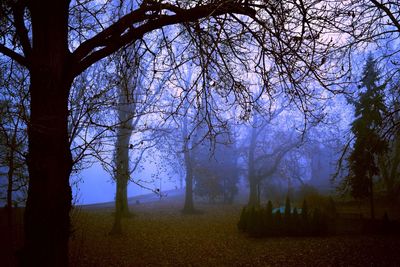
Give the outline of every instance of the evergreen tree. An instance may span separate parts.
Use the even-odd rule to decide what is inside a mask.
[[[274,234],[279,236],[280,235],[285,231],[283,231],[282,216],[279,208],[274,215],[273,217],[274,225]]]
[[[266,207],[266,214],[268,219],[272,219],[273,207],[272,202],[269,200]]]
[[[308,206],[305,198],[303,201],[301,213],[301,216],[303,221],[307,221],[308,219]]]
[[[293,213],[291,218],[291,222],[290,227],[291,225],[291,231],[293,235],[297,235],[301,233],[301,230],[299,230],[299,216],[297,208],[296,207],[293,209]]]
[[[290,219],[291,211],[291,205],[290,200],[288,195],[286,198],[285,204],[285,208],[284,215],[285,220],[289,220]]]
[[[309,233],[309,223],[308,214],[309,216],[308,206],[306,200],[304,198],[301,210],[301,234],[305,235]]]
[[[273,233],[273,206],[271,201],[269,200],[266,207],[265,216],[266,214],[265,223],[265,231],[267,235],[272,235]]]
[[[287,195],[285,203],[284,218],[284,224],[285,230],[287,234],[290,234],[291,214],[291,205],[289,196]]]
[[[353,121],[351,129],[355,137],[355,141],[353,146],[353,150],[348,158],[349,168],[349,173],[345,180],[345,188],[350,190],[351,195],[355,198],[360,199],[369,197],[371,208],[371,217],[374,218],[373,193],[373,177],[379,174],[379,169],[377,163],[377,157],[385,152],[387,146],[385,141],[379,135],[377,130],[382,124],[383,115],[386,110],[384,99],[384,90],[385,84],[378,85],[379,80],[379,76],[376,64],[371,54],[369,55],[363,71],[360,88],[366,88],[358,94],[358,99],[350,102],[355,106],[355,120]]]

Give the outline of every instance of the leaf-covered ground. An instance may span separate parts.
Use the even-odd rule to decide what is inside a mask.
[[[167,201],[156,203],[148,203],[132,206],[131,210],[135,213],[135,217],[123,220],[124,235],[120,236],[112,236],[108,235],[112,225],[112,209],[97,207],[75,209],[73,213],[74,233],[70,244],[71,266],[400,266],[400,241],[398,237],[382,236],[338,236],[315,238],[286,238],[252,239],[238,232],[236,225],[240,211],[240,206],[208,205],[197,205],[204,213],[193,215],[184,215],[180,213],[181,204]]]

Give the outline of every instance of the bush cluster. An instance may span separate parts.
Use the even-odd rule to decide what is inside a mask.
[[[335,212],[334,206],[327,210],[322,210],[318,208],[311,210],[309,210],[306,200],[304,200],[300,211],[296,208],[291,209],[291,204],[289,198],[287,198],[283,215],[279,208],[275,213],[271,202],[270,200],[266,206],[248,206],[243,208],[240,217],[238,224],[238,227],[240,231],[247,233],[251,236],[256,237],[290,236],[316,236],[328,234],[329,230],[329,223],[336,216],[328,213]]]

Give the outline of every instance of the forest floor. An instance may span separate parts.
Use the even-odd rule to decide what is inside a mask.
[[[250,238],[237,230],[237,223],[241,208],[239,205],[220,205],[198,204],[197,208],[204,212],[193,215],[184,215],[180,212],[182,202],[163,200],[158,202],[139,204],[130,207],[136,216],[123,220],[123,228],[124,234],[120,236],[112,236],[108,235],[112,225],[112,208],[90,207],[78,208],[73,215],[75,230],[70,246],[71,262],[72,266],[400,266],[400,238],[394,236],[366,235],[345,235],[322,237],[274,238],[258,239]]]
[[[160,201],[146,202],[137,205],[133,204],[130,208],[135,216],[123,220],[123,234],[119,236],[109,235],[113,220],[112,214],[113,210],[110,205],[94,205],[77,207],[72,210],[73,233],[70,243],[70,266],[94,266],[98,267],[107,266],[400,266],[400,238],[395,236],[369,235],[342,235],[322,237],[274,238],[257,239],[250,238],[237,230],[237,223],[242,205],[216,205],[196,203],[196,207],[203,212],[193,215],[184,215],[179,211],[182,207],[181,199],[172,200],[167,198]]]

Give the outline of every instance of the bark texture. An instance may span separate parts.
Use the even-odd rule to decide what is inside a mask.
[[[30,180],[24,220],[25,234],[25,245],[22,255],[21,266],[68,266],[68,242],[70,227],[69,213],[71,205],[71,189],[69,183],[69,178],[72,166],[72,159],[70,150],[67,126],[68,116],[68,95],[72,82],[72,78],[69,74],[68,57],[69,53],[67,40],[68,12],[69,1],[43,1],[39,4],[32,0],[29,4],[32,20],[32,51],[29,57],[31,64],[30,68],[31,120],[28,129],[29,146],[28,167]]]

